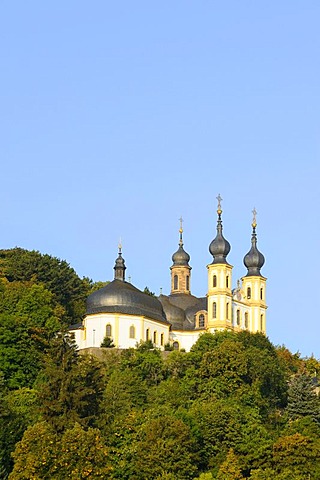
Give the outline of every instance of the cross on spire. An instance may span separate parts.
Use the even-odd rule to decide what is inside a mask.
[[[257,213],[255,206],[252,211],[253,217],[252,226],[254,229],[257,225],[256,217]]]
[[[183,220],[182,215],[179,220],[180,222],[180,230],[179,230],[181,234],[183,231]]]
[[[217,212],[220,213],[222,212],[221,205],[221,201],[223,200],[220,194],[220,192],[216,198],[218,201]]]
[[[183,230],[183,220],[182,215],[179,220],[180,222],[180,227],[179,231],[180,235],[179,245],[182,246],[183,244],[183,240],[182,236]]]

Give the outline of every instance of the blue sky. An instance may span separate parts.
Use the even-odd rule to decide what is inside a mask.
[[[318,285],[320,270],[319,248],[320,100],[320,1],[275,0],[263,1],[121,1],[17,1],[1,0],[0,5],[0,74],[1,248],[21,247],[38,250],[67,260],[79,274],[97,280],[112,279],[118,240],[121,235],[128,273],[137,287],[169,293],[171,256],[178,246],[179,216],[183,215],[185,248],[191,256],[193,294],[205,295],[207,286],[206,265],[212,261],[207,247],[216,234],[216,194],[222,194],[224,233],[232,247],[228,260],[234,265],[233,284],[246,272],[242,259],[250,247],[252,208],[258,211],[258,246],[267,259],[262,272],[268,279],[268,301],[267,330],[271,341],[319,358],[320,319]]]

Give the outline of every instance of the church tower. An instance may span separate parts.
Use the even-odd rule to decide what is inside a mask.
[[[250,251],[245,256],[243,262],[247,269],[247,274],[242,279],[242,286],[245,297],[245,300],[250,309],[249,314],[249,330],[253,332],[259,332],[266,333],[266,311],[267,307],[265,299],[266,297],[266,278],[262,276],[260,271],[265,262],[264,255],[257,249],[257,238],[256,229],[257,225],[256,218],[257,211],[254,208],[253,213],[251,247]]]
[[[213,257],[212,263],[207,266],[208,272],[208,291],[207,295],[208,313],[208,318],[207,327],[209,331],[228,329],[232,329],[232,292],[231,288],[232,282],[232,266],[228,263],[226,258],[231,248],[229,243],[224,237],[222,231],[223,230],[221,217],[222,213],[221,204],[222,199],[219,193],[217,198],[218,202],[217,215],[218,213],[217,228],[217,232],[216,236],[209,246],[209,250]]]
[[[179,293],[190,294],[191,292],[190,282],[191,272],[191,268],[193,268],[189,266],[190,257],[188,253],[184,250],[183,245],[183,231],[182,224],[183,220],[184,219],[180,218],[180,227],[179,231],[180,235],[179,246],[178,250],[172,255],[172,259],[173,263],[170,268],[171,272],[171,294],[175,294]]]

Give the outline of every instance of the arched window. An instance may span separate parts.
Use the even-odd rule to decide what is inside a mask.
[[[240,324],[240,310],[238,309],[236,313],[236,320],[238,327]]]
[[[213,275],[213,287],[217,287],[217,276],[215,275]]]
[[[263,314],[261,314],[260,319],[260,330],[263,331],[263,323],[264,317],[263,319]]]
[[[226,276],[226,288],[229,288],[229,276]]]
[[[164,334],[162,332],[160,339],[160,343],[162,347],[164,344]]]
[[[129,338],[135,338],[135,326],[133,325],[131,325],[129,329]]]
[[[186,278],[186,290],[189,290],[190,286],[189,275],[187,275]]]
[[[263,300],[263,288],[261,288],[260,291],[260,299]]]
[[[157,333],[158,332],[154,331],[153,336],[153,343],[156,344],[157,342]]]
[[[150,338],[150,333],[149,329],[146,329],[146,340],[147,342]]]
[[[111,337],[112,333],[112,328],[110,324],[107,324],[106,327],[106,337]]]
[[[173,350],[179,350],[179,342],[175,341],[174,343],[173,341]]]
[[[212,312],[212,317],[215,319],[217,316],[217,306],[215,301],[212,306],[213,307]]]
[[[245,328],[248,329],[249,322],[248,321],[248,312],[245,312]]]
[[[251,287],[247,287],[247,299],[251,299]]]
[[[177,290],[178,288],[178,276],[176,275],[174,275],[174,290]]]
[[[227,302],[226,305],[226,318],[228,321],[229,317],[229,302]]]
[[[199,317],[199,328],[204,328],[205,326],[205,316],[202,314],[200,314]]]

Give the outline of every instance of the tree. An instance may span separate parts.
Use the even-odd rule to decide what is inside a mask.
[[[298,351],[297,353],[293,354],[283,345],[281,346],[277,346],[276,348],[276,352],[278,357],[286,372],[288,378],[293,374],[297,373],[301,368],[303,364],[303,362],[300,357],[300,353]]]
[[[232,393],[244,383],[246,379],[248,368],[248,364],[245,349],[240,343],[231,339],[225,339],[213,349],[205,353],[202,358],[200,365],[199,372],[200,377],[207,381],[203,383],[204,388],[214,391],[218,394],[228,395]]]
[[[217,476],[217,480],[240,480],[245,478],[242,476],[241,469],[239,463],[238,457],[234,453],[233,449],[230,449],[227,455],[226,459],[221,465]]]
[[[320,467],[319,463],[320,449],[320,441],[311,439],[300,434],[297,433],[292,435],[281,437],[278,439],[274,446],[273,453],[273,468],[278,475],[291,472],[291,475],[301,476],[305,476],[301,478],[308,478],[307,474],[312,478],[320,478]]]
[[[45,358],[44,368],[39,378],[38,382],[40,409],[42,416],[56,431],[60,432],[77,422],[82,425],[87,426],[93,426],[96,417],[99,413],[100,402],[102,398],[104,385],[102,372],[100,364],[92,357],[79,355],[74,342],[68,335],[60,334],[53,341],[50,349]]]
[[[320,373],[320,361],[315,358],[313,354],[311,356],[304,359],[305,365],[307,371],[311,377],[317,377]]]
[[[11,455],[17,442],[21,440],[23,434],[27,427],[38,421],[37,402],[37,395],[35,391],[28,388],[19,388],[21,389],[10,391],[2,390],[0,397],[0,462],[2,469],[8,473],[12,468],[12,460]],[[0,475],[0,480],[5,475]]]
[[[85,300],[88,293],[88,282],[80,279],[74,270],[66,261],[51,256],[47,254],[44,255],[37,251],[30,251],[20,248],[16,248],[9,250],[0,250],[0,277],[5,278],[10,282],[30,282],[44,285],[46,289],[53,293],[58,303],[65,309],[66,315],[66,319],[68,323],[77,323],[85,311]]]
[[[314,386],[310,377],[307,373],[301,372],[292,378],[289,385],[288,396],[287,414],[292,421],[300,417],[311,416],[316,422],[320,423],[320,401],[314,390]]]
[[[108,478],[112,468],[109,461],[108,450],[105,446],[101,438],[99,430],[90,428],[85,431],[79,424],[75,424],[73,428],[65,430],[61,435],[57,434],[47,423],[43,422],[30,427],[25,433],[22,439],[17,445],[13,455],[14,461],[14,468],[8,480],[23,480],[38,479],[59,480],[63,478],[69,478],[73,480],[80,480],[88,478],[94,479]]]
[[[188,426],[180,420],[172,416],[166,416],[148,420],[141,428],[139,432],[139,440],[135,446],[135,454],[132,460],[136,474],[134,478],[145,480],[166,474],[173,474],[175,479],[180,480],[192,479],[196,471],[194,459],[194,444]]]
[[[150,291],[150,289],[146,286],[143,291],[144,293],[150,296],[154,297],[156,296],[154,292]]]
[[[107,435],[110,431],[110,425],[121,418],[124,418],[135,410],[145,407],[147,403],[147,385],[141,378],[136,370],[128,369],[121,370],[117,369],[111,374],[104,391],[102,401],[100,405],[99,428]]]
[[[202,470],[210,469],[214,470],[218,470],[221,464],[225,459],[230,449],[232,448],[241,461],[242,469],[247,472],[252,468],[256,468],[262,463],[262,459],[268,456],[268,451],[272,445],[272,440],[269,433],[264,426],[257,410],[253,408],[244,406],[235,400],[227,399],[220,400],[214,399],[205,401],[200,398],[193,403],[188,413],[193,433],[196,437],[199,450],[199,461]]]
[[[4,380],[8,388],[32,387],[40,368],[42,356],[47,344],[46,334],[43,329],[34,327],[27,325],[24,318],[20,318],[10,314],[0,314],[0,370],[3,374]]]
[[[100,347],[105,348],[114,348],[115,346],[113,342],[113,339],[110,337],[106,336],[105,338],[104,336],[104,340],[101,343]]]

